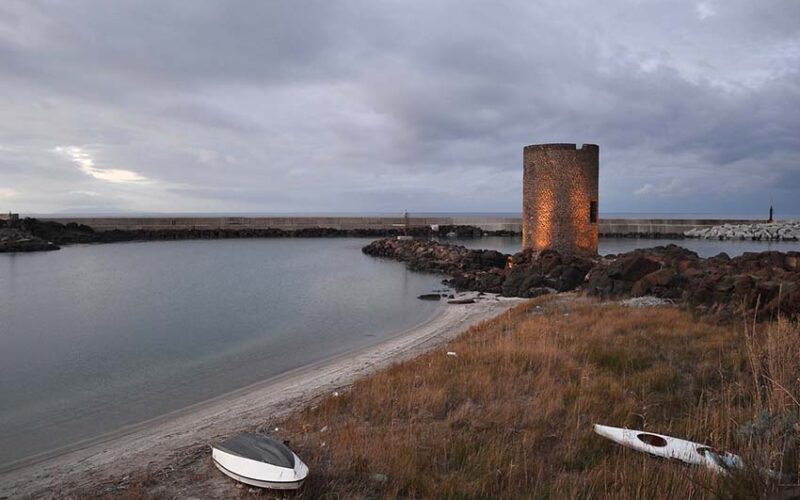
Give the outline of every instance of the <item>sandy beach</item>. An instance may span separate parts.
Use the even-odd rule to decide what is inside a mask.
[[[381,343],[337,356],[306,366],[211,400],[87,443],[0,474],[0,498],[15,498],[29,496],[40,498],[59,497],[72,491],[88,491],[122,481],[130,474],[147,471],[152,473],[181,467],[187,460],[195,461],[204,457],[209,442],[221,436],[259,426],[301,408],[318,396],[330,393],[393,363],[440,346],[475,324],[495,316],[520,303],[522,299],[506,299],[486,295],[473,304],[444,305],[434,317]],[[220,474],[219,481],[227,481]]]

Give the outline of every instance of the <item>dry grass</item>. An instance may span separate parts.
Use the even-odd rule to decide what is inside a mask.
[[[287,421],[275,424],[313,471],[300,495],[307,498],[419,497],[452,498],[757,498],[778,489],[777,483],[765,480],[758,467],[798,471],[797,445],[783,433],[742,435],[741,425],[768,413],[796,421],[800,416],[800,367],[800,326],[783,321],[760,326],[712,326],[678,309],[629,309],[595,304],[586,300],[557,298],[532,301],[473,329],[446,347],[456,358],[440,350],[397,365],[361,381],[341,395],[328,397]],[[754,468],[726,477],[626,450],[593,434],[592,423],[640,428],[702,442],[740,454]]]

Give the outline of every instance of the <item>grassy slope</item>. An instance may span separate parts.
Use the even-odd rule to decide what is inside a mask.
[[[598,305],[585,299],[556,297],[531,301],[466,333],[447,347],[457,358],[440,350],[400,364],[361,381],[341,395],[328,397],[287,421],[276,423],[282,434],[313,471],[300,495],[307,498],[414,497],[465,498],[751,498],[769,488],[755,472],[723,480],[703,470],[663,461],[625,450],[591,433],[594,422],[633,427],[691,439],[741,454],[749,462],[797,471],[796,446],[780,438],[746,443],[736,432],[740,425],[767,410],[798,416],[800,389],[800,328],[783,322],[764,325],[757,333],[744,326],[713,327],[677,309],[635,309]]]

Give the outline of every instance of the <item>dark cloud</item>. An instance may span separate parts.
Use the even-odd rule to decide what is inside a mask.
[[[575,7],[563,2],[327,2],[281,3],[254,1],[8,1],[0,3],[0,92],[5,116],[0,128],[0,206],[37,213],[64,210],[203,211],[515,211],[520,209],[521,147],[536,142],[592,142],[601,144],[601,204],[604,211],[760,212],[772,196],[785,213],[800,213],[800,29],[800,3],[788,0],[759,5],[743,0],[604,2]]]

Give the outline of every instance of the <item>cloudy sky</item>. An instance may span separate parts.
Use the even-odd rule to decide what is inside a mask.
[[[26,213],[123,212],[518,211],[521,207],[521,157],[524,144],[551,142],[599,143],[601,150],[601,212],[710,212],[735,214],[764,212],[772,197],[779,212],[800,214],[800,2],[763,0],[485,1],[285,1],[3,0],[0,6],[0,209]]]

